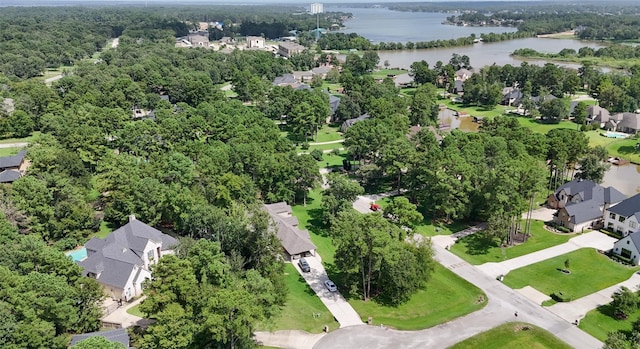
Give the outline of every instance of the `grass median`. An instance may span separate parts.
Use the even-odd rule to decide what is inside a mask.
[[[503,283],[510,287],[518,290],[528,285],[545,294],[550,295],[555,292],[561,292],[567,297],[573,300],[586,296],[626,280],[639,268],[626,266],[615,262],[591,248],[584,248],[511,271],[505,276]],[[568,259],[570,263],[570,274],[563,273],[564,264]]]
[[[449,348],[452,349],[474,349],[478,348],[487,349],[570,349],[572,347],[562,341],[551,333],[539,327],[528,324],[516,322],[510,322],[474,336]]]

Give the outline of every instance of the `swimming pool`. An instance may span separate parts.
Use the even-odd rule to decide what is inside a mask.
[[[82,248],[66,252],[65,255],[70,256],[73,260],[74,261],[81,261],[87,258],[87,252],[85,247],[82,247]]]
[[[627,138],[629,135],[625,133],[609,131],[608,131],[603,134],[605,137],[612,138]]]

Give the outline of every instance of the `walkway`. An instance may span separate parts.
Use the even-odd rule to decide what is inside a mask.
[[[103,323],[118,324],[123,328],[127,328],[136,325],[143,325],[148,324],[150,320],[146,319],[127,313],[126,310],[131,308],[137,305],[143,301],[146,297],[144,296],[130,303],[126,303],[109,314],[100,319]]]
[[[488,304],[483,309],[453,321],[427,329],[419,331],[399,331],[371,326],[354,326],[337,330],[321,338],[314,348],[320,349],[385,348],[445,348],[479,333],[486,331],[503,323],[516,320],[513,314],[517,311],[519,315],[517,320],[533,324],[549,331],[573,347],[583,349],[600,348],[602,343],[561,318],[536,304],[520,294],[485,274],[478,269],[434,243],[433,247],[438,261],[458,275],[482,289],[488,297]]]
[[[344,141],[344,139],[337,139],[339,140],[321,142],[310,142],[309,145],[312,146],[324,145],[333,144],[343,143]]]
[[[296,261],[292,262],[298,271],[338,322],[340,327],[344,327],[363,324],[360,317],[339,292],[331,292],[325,288],[324,282],[328,277],[324,268],[319,258],[313,257],[305,257],[311,267],[311,271],[307,273],[301,271]]]
[[[23,148],[28,146],[30,144],[27,142],[18,142],[14,143],[4,143],[0,144],[0,148]]]
[[[451,235],[451,236],[457,240],[457,239],[474,234],[487,228],[487,223],[481,223],[463,230],[455,233]]]
[[[547,309],[567,321],[572,322],[576,320],[581,319],[591,310],[595,309],[599,306],[607,304],[611,302],[613,293],[619,289],[622,285],[633,291],[637,290],[640,283],[640,275],[634,273],[629,279],[625,281],[597,292],[570,302],[558,303],[548,307]]]
[[[311,334],[307,332],[298,330],[282,330],[284,331],[268,332],[257,332],[253,335],[259,345],[267,345],[271,347],[304,349],[312,349],[317,341],[324,336],[324,333],[320,334]]]
[[[613,244],[617,240],[598,231],[593,231],[571,238],[568,242],[522,256],[497,263],[490,262],[478,266],[478,269],[482,271],[490,277],[496,278],[500,275],[505,275],[510,271],[548,259],[574,251],[583,248],[594,248],[602,250],[608,250],[612,248]]]

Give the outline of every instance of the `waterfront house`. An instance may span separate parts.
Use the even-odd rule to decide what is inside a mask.
[[[613,206],[606,209],[604,217],[605,219],[604,224],[606,228],[615,231],[623,236],[626,236],[635,232],[640,232],[640,194],[636,194],[636,195],[626,199]]]

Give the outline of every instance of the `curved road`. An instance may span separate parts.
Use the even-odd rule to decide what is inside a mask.
[[[433,248],[440,263],[484,291],[488,298],[487,306],[476,312],[444,324],[420,331],[399,331],[366,325],[341,328],[322,337],[315,345],[313,349],[391,348],[446,348],[474,335],[486,331],[503,323],[516,320],[515,312],[518,312],[517,320],[533,324],[549,331],[573,347],[582,349],[597,348],[602,346],[601,342],[556,315],[494,279],[438,245],[434,244]]]

